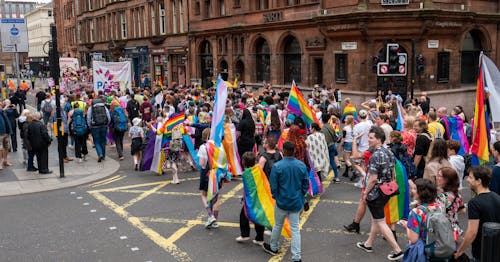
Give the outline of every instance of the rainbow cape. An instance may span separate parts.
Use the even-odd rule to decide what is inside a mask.
[[[397,108],[398,116],[396,120],[396,130],[401,131],[403,131],[404,127],[404,123],[403,112],[402,106],[400,102],[397,102]]]
[[[473,165],[477,165],[487,163],[489,160],[489,146],[488,148],[489,140],[489,121],[487,111],[487,106],[485,92],[484,87],[484,66],[483,54],[481,51],[480,59],[480,63],[479,74],[477,82],[476,97],[473,126],[472,131],[472,147],[471,145],[472,163]]]
[[[241,167],[236,140],[236,132],[234,124],[230,123],[226,123],[224,126],[224,135],[223,139],[222,144],[226,153],[229,168],[229,172],[234,176],[241,175],[243,172],[243,168]]]
[[[467,138],[464,131],[464,126],[462,118],[458,116],[454,116],[452,117],[448,117],[448,119],[450,130],[450,139],[456,140],[459,141],[461,146],[459,152],[457,152],[457,154],[462,155],[468,154],[469,148],[469,146]]]
[[[407,219],[409,214],[410,197],[410,193],[407,174],[406,170],[402,163],[396,158],[395,169],[395,175],[396,181],[398,185],[400,194],[395,196],[391,197],[384,207],[384,211],[386,219],[386,224],[392,224],[402,219]]]
[[[356,107],[349,103],[350,104],[346,104],[345,108],[344,106],[343,114],[341,118],[341,122],[344,122],[347,115],[351,114],[352,115],[353,115],[355,121],[358,121],[358,117]]]
[[[274,219],[275,201],[272,196],[269,182],[264,172],[258,165],[255,165],[250,168],[246,168],[242,176],[242,179],[244,187],[243,204],[245,213],[249,220],[256,224],[259,224],[271,230],[274,225]],[[289,238],[291,237],[290,225],[288,219],[286,219],[282,231],[282,236]]]
[[[228,94],[226,83],[222,79],[219,74],[216,85],[216,92],[214,100],[212,115],[211,130],[210,139],[214,141],[215,145],[221,146],[223,135],[224,137],[224,121],[225,111]]]
[[[287,109],[292,113],[302,117],[306,124],[310,125],[314,122],[321,126],[320,121],[316,117],[315,113],[310,107],[307,102],[302,95],[296,85],[294,81],[293,81],[287,105]]]
[[[187,148],[194,163],[196,167],[200,172],[201,168],[199,164],[199,158],[196,151],[191,137],[187,134],[183,134],[182,137],[182,139]]]
[[[222,185],[222,182],[227,182],[231,180],[231,174],[227,172],[228,166],[226,155],[223,146],[217,147],[214,142],[215,141],[210,140],[206,142],[206,146],[208,155],[208,164],[210,165],[210,169],[208,173],[209,182],[208,185],[207,198],[207,202],[209,206],[213,205],[212,200],[216,200],[220,189]]]

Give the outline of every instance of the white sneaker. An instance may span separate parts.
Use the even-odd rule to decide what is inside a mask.
[[[83,161],[83,159],[81,158],[77,158],[78,163],[82,163]]]
[[[252,242],[256,245],[263,246],[264,242],[265,241],[258,241],[254,239]]]
[[[242,243],[240,242],[245,242],[250,240],[250,237],[244,237],[240,236],[235,239],[236,241]]]
[[[83,155],[82,159],[84,160],[82,161],[87,161],[87,155]]]
[[[267,229],[265,229],[264,234],[264,235],[269,236],[271,236],[272,232],[271,230]]]

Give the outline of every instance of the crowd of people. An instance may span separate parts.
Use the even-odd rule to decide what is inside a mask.
[[[292,261],[301,261],[299,221],[301,212],[307,211],[311,171],[321,180],[329,178],[329,170],[333,171],[332,182],[340,182],[339,172],[361,189],[361,197],[352,223],[344,226],[347,231],[360,233],[360,224],[368,208],[371,215],[371,226],[368,240],[354,244],[359,248],[371,254],[378,233],[382,234],[392,248],[392,253],[387,256],[389,260],[399,260],[418,249],[400,247],[395,232],[396,224],[387,224],[385,207],[391,197],[381,190],[382,185],[395,179],[394,169],[398,162],[403,164],[412,199],[410,212],[400,215],[400,225],[406,228],[410,247],[426,241],[426,216],[437,209],[444,213],[453,227],[457,246],[453,258],[460,258],[472,243],[472,261],[480,261],[481,227],[484,222],[500,222],[500,164],[490,168],[484,166],[470,167],[469,146],[471,142],[471,125],[461,106],[457,106],[450,111],[443,107],[435,108],[425,92],[420,98],[406,101],[389,91],[384,97],[380,91],[375,99],[369,99],[356,107],[348,97],[341,101],[340,91],[317,85],[304,99],[319,121],[307,124],[301,116],[290,113],[287,106],[289,91],[285,88],[276,91],[270,84],[257,89],[241,85],[237,88],[230,89],[226,103],[224,124],[234,132],[235,153],[243,169],[259,166],[266,175],[272,195],[276,202],[274,213],[275,221],[269,244],[264,242],[264,227],[256,224],[257,237],[252,241],[274,256],[279,252],[279,239],[285,217],[289,219],[292,238],[291,247]],[[210,137],[216,89],[176,85],[135,88],[131,90],[108,90],[96,93],[86,85],[76,85],[63,91],[60,102],[64,162],[75,161],[80,163],[88,160],[87,140],[92,141],[98,157],[97,162],[106,161],[106,145],[115,145],[119,161],[124,159],[123,141],[127,134],[130,139],[135,171],[152,171],[159,174],[173,170],[173,184],[180,184],[179,172],[199,169],[201,198],[207,213],[206,228],[218,228],[219,207],[216,201],[206,201],[209,182],[208,175],[214,164],[214,150]],[[44,88],[35,91],[36,110],[20,109],[8,99],[0,103],[0,157],[4,166],[9,166],[8,151],[18,149],[16,128],[19,130],[27,171],[37,171],[41,174],[48,174],[48,148],[57,132],[53,132],[57,116],[54,92]],[[235,241],[242,242],[250,240],[249,219],[243,207],[240,214],[241,235]],[[466,206],[461,195],[464,177],[475,195]],[[491,142],[492,163],[500,162],[500,142],[493,136]],[[458,215],[468,213],[468,224],[465,233],[459,223]],[[180,116],[182,120],[170,128],[171,120]],[[68,155],[67,148],[74,149],[74,159]],[[231,167],[233,175],[238,176],[236,169]]]

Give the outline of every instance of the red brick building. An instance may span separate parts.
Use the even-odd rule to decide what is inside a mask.
[[[481,50],[500,65],[500,31],[500,5],[497,0],[249,0],[212,0],[116,1],[91,0],[79,1],[80,5],[76,7],[77,47],[83,64],[90,64],[93,53],[99,53],[106,61],[132,60],[136,79],[140,73],[149,73],[152,79],[162,79],[164,83],[176,82],[180,84],[201,83],[206,86],[219,74],[231,81],[236,78],[250,85],[260,85],[265,81],[277,86],[288,86],[293,79],[303,87],[311,87],[315,84],[324,84],[338,88],[362,99],[378,89],[386,90],[391,88],[400,93],[423,90],[437,93],[455,94],[459,98],[464,91],[469,92],[473,89],[477,71],[477,61]],[[388,44],[398,44],[393,51],[407,58],[394,62],[387,51]],[[415,61],[420,54],[425,60],[423,67],[417,65]],[[376,72],[387,69],[394,74],[377,76]],[[372,63],[375,56],[379,58],[380,67]],[[400,67],[391,67],[391,63],[401,62]],[[59,50],[66,50],[62,42]],[[463,99],[457,102],[468,103]]]
[[[77,41],[78,37],[76,24],[79,7],[75,2],[75,0],[54,0],[54,18],[56,25],[58,39],[58,51],[61,57],[73,57],[80,58],[80,53],[78,52],[78,48]]]

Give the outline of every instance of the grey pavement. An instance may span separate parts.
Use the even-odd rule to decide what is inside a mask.
[[[98,163],[95,150],[92,150],[92,145],[88,143],[89,151],[88,160],[78,164],[76,160],[64,163],[65,178],[60,178],[57,145],[57,139],[54,139],[49,148],[49,168],[54,173],[46,175],[41,175],[37,172],[28,172],[23,161],[23,154],[20,149],[16,152],[9,153],[9,161],[14,165],[9,167],[5,167],[0,174],[0,196],[8,196],[47,191],[77,186],[105,178],[116,172],[120,166],[118,162],[108,157],[105,161]],[[74,151],[68,148],[68,156],[73,157]]]

